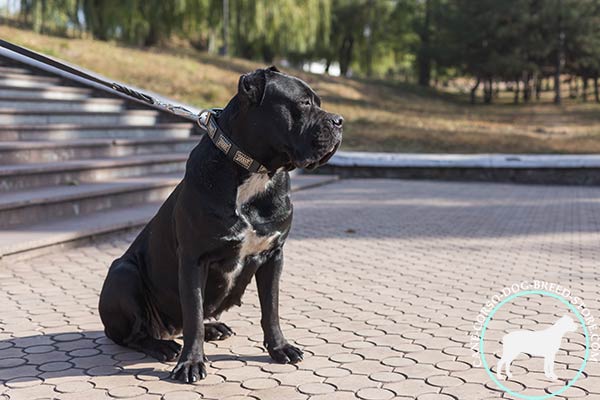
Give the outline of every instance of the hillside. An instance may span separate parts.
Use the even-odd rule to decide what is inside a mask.
[[[509,93],[498,101],[502,104],[469,106],[463,96],[422,89],[411,85],[389,82],[328,77],[291,70],[286,70],[310,83],[322,97],[324,108],[342,114],[346,121],[343,149],[397,152],[440,152],[463,153],[485,152],[534,153],[579,153],[600,152],[600,105],[570,101],[561,106],[555,106],[547,99],[543,98],[541,103],[522,106],[512,106]],[[264,65],[244,60],[218,57],[185,48],[158,48],[142,49],[126,47],[108,42],[42,36],[28,31],[2,26],[0,36],[40,52],[63,59],[117,80],[132,84],[199,107],[222,107],[235,92],[239,75]]]

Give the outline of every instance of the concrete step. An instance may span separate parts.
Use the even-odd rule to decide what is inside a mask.
[[[53,187],[3,194],[0,200],[0,230],[21,225],[30,225],[59,219],[70,218],[110,209],[135,205],[151,202],[163,201],[170,193],[183,176],[182,172],[175,174],[152,175],[136,178],[117,179],[109,182],[60,187]]]
[[[91,97],[86,99],[64,100],[37,98],[10,98],[2,97],[0,93],[0,110],[16,109],[24,111],[35,112],[118,112],[123,110],[124,106],[124,102],[120,99],[104,98],[95,98]]]
[[[0,98],[29,98],[34,97],[48,99],[59,99],[64,100],[85,99],[91,96],[92,90],[87,88],[66,86],[53,86],[50,88],[41,88],[21,87],[0,85]]]
[[[93,237],[139,227],[149,220],[159,209],[161,202],[155,202],[134,206],[93,213],[75,218],[65,218],[50,222],[46,222],[26,227],[17,227],[0,230],[0,260],[11,259],[24,259],[54,251],[57,247],[74,246]]]
[[[0,165],[56,162],[74,160],[130,156],[137,155],[168,153],[183,153],[188,154],[199,141],[199,136],[185,138],[124,139],[87,139],[68,141],[0,141]]]
[[[119,126],[109,125],[52,124],[50,125],[38,125],[0,126],[0,141],[31,140],[46,140],[50,141],[61,140],[98,139],[102,138],[119,139],[146,138],[185,138],[190,136],[196,129],[193,123],[161,123],[150,126],[140,125],[123,125]]]
[[[4,72],[0,71],[0,85],[10,86],[27,87],[39,87],[36,85],[40,84],[43,87],[58,85],[61,83],[61,79],[58,77],[47,76],[41,75],[35,75],[28,73],[14,72]]]
[[[177,153],[173,154],[159,154],[141,155],[116,158],[77,160],[47,163],[7,165],[0,168],[0,192],[5,197],[4,193],[35,188],[52,186],[77,185],[83,182],[96,182],[128,177],[179,172],[184,170],[187,153]]]
[[[24,68],[13,66],[4,66],[0,64],[0,74],[9,74],[13,73],[16,74],[32,74],[31,70]]]
[[[32,257],[65,246],[74,246],[83,241],[97,236],[140,227],[147,223],[155,214],[163,202],[156,202],[96,212],[71,218],[61,218],[57,220],[23,227],[14,227],[0,230],[0,259],[16,259]],[[293,175],[292,180],[292,192],[334,182],[338,177],[322,175],[315,176],[305,175]]]
[[[55,77],[21,74],[0,74],[0,86],[8,88],[26,88],[42,90],[52,90],[52,88],[61,86],[61,82],[60,78]],[[66,87],[72,87],[67,85]]]
[[[28,110],[10,109],[0,110],[0,126],[15,125],[54,124],[75,124],[96,125],[109,124],[122,125],[126,124],[133,125],[152,125],[156,123],[159,115],[158,111],[152,110],[126,110],[118,112],[82,112],[60,111],[37,111],[33,112]]]

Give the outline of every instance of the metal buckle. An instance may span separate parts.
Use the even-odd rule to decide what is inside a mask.
[[[210,113],[209,111],[202,111],[199,116],[198,119],[199,124],[206,127],[208,119],[209,119]]]

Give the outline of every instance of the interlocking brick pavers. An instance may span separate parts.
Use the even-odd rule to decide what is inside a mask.
[[[110,262],[124,251],[134,235],[118,235],[92,245],[18,262],[0,264],[0,399],[180,399],[364,399],[471,400],[512,398],[497,387],[482,367],[475,366],[470,340],[474,320],[487,299],[507,285],[524,280],[537,279],[561,283],[586,301],[594,316],[600,317],[600,286],[598,268],[600,249],[600,188],[387,180],[349,180],[295,193],[295,223],[286,248],[286,263],[281,296],[282,326],[287,337],[305,349],[305,361],[297,365],[273,365],[261,346],[260,312],[255,286],[250,286],[241,307],[232,309],[222,317],[238,334],[225,341],[205,344],[209,362],[207,379],[195,385],[183,385],[167,379],[173,363],[160,363],[138,352],[115,345],[104,336],[97,312],[98,294]],[[534,395],[557,389],[573,378],[584,354],[582,331],[566,336],[556,360],[556,370],[562,380],[552,383],[543,376],[543,360],[522,356],[512,363],[513,378],[502,382],[511,389]],[[519,299],[496,315],[486,338],[498,342],[508,330],[550,326],[560,314],[560,307],[548,301]],[[600,399],[600,365],[589,362],[582,377],[558,398]],[[502,350],[499,344],[486,351],[488,361],[494,365]]]

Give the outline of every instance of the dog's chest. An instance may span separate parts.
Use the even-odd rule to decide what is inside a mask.
[[[256,256],[271,249],[277,240],[281,233],[279,231],[269,232],[258,232],[251,219],[244,211],[244,205],[254,198],[263,194],[268,188],[270,184],[270,180],[268,174],[253,174],[238,187],[236,202],[236,212],[240,218],[242,227],[239,234],[234,239],[239,242],[234,269],[226,275],[227,284],[230,289],[234,284],[236,279],[241,272],[249,257]]]

